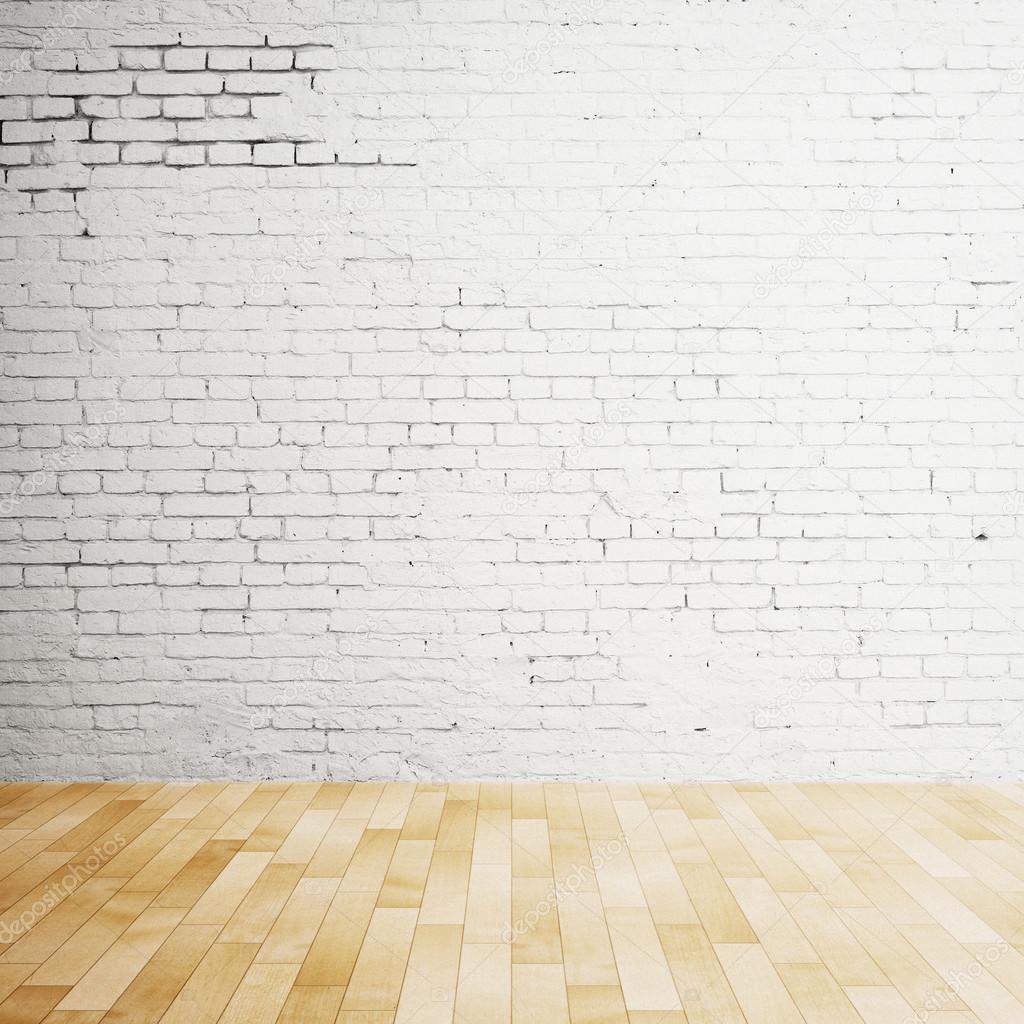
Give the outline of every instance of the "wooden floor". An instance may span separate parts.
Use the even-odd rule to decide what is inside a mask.
[[[330,1024],[789,1024],[1024,1024],[1024,786],[826,785],[223,783],[0,784],[0,1024]]]

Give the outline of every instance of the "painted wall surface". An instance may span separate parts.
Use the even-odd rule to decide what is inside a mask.
[[[1020,773],[1024,706],[1024,398],[1020,333],[1024,219],[1024,17],[1017,2],[624,2],[620,0],[311,0],[300,2],[29,3],[0,4],[0,363],[0,773],[9,777],[997,777]]]

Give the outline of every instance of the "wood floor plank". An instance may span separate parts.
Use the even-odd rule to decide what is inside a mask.
[[[299,967],[294,963],[254,963],[249,968],[233,994],[218,1024],[275,1024],[291,989]]]
[[[558,903],[551,878],[512,878],[512,920],[517,924],[514,930],[512,956],[514,964],[525,963],[562,963],[561,935],[559,930]]]
[[[334,877],[344,876],[366,828],[366,820],[335,817],[304,871],[307,876]]]
[[[283,864],[269,863],[234,911],[224,926],[220,941],[235,943],[263,943],[303,874],[303,867],[299,864]]]
[[[144,867],[128,880],[124,888],[126,892],[146,892],[159,893],[169,885],[174,878],[213,837],[213,830],[186,828],[176,834]]]
[[[471,868],[465,919],[465,934],[464,941],[474,943],[511,942],[513,927],[511,911],[512,889],[511,864],[483,864],[473,863]]]
[[[547,821],[543,819],[525,818],[513,818],[512,823],[512,862],[513,876],[520,878],[549,878],[553,875]]]
[[[892,1024],[898,1022],[913,1020],[914,1011],[894,987],[850,987],[844,990],[865,1024]]]
[[[76,984],[90,968],[145,910],[153,898],[149,893],[116,894],[86,922],[42,964],[36,969],[27,984],[53,986],[64,985],[70,987]]]
[[[561,965],[522,964],[512,966],[512,1024],[569,1024],[567,993]]]
[[[401,840],[436,840],[442,814],[446,803],[446,794],[442,792],[418,792],[414,796],[402,827]]]
[[[16,988],[23,983],[32,972],[32,965],[26,964],[0,964],[0,1002],[7,998]]]
[[[379,892],[383,883],[400,836],[400,829],[375,829],[367,828],[363,832],[342,879],[341,887],[343,891],[354,892]]]
[[[471,868],[471,853],[439,851],[435,848],[428,872],[420,909],[419,920],[420,924],[464,924]]]
[[[369,818],[368,827],[372,829],[402,829],[415,793],[415,783],[392,783],[385,786]]]
[[[343,1000],[343,1010],[396,1011],[416,925],[417,910],[405,908],[381,908],[374,911]]]
[[[282,798],[281,792],[267,790],[261,787],[256,792],[251,793],[222,821],[218,821],[214,839],[227,841],[234,840],[246,841]],[[208,808],[194,820],[191,827],[204,827],[195,822],[203,822],[213,817],[212,809]]]
[[[180,925],[136,976],[114,1003],[104,1018],[105,1024],[156,1024],[211,947],[220,929],[216,926]]]
[[[395,1016],[395,1024],[451,1024],[454,1013],[461,947],[462,928],[457,925],[417,925]]]
[[[276,1024],[335,1024],[344,994],[344,987],[314,986],[303,986],[295,985],[289,994]]]
[[[569,1017],[571,1024],[630,1024],[621,991],[618,986],[596,987],[573,986],[568,988]]]
[[[947,981],[939,976],[886,915],[879,908],[845,908],[839,912],[846,925],[887,976],[890,982],[913,1007],[922,1007],[939,997],[942,1006],[949,1010],[966,1010],[966,1006],[959,999]]]
[[[461,1024],[471,1021],[475,1024],[510,1024],[512,1009],[512,980],[511,947],[508,943],[471,943],[462,945],[455,1003],[456,1020]]]
[[[834,909],[829,906],[823,897],[815,895],[807,895],[798,900],[790,909],[790,913],[816,951],[820,960],[831,972],[841,985],[862,987],[883,986],[889,984],[889,979],[847,928]]]
[[[256,959],[257,963],[284,963],[301,965],[309,950],[339,886],[340,878],[302,878],[298,883],[286,902],[280,914],[263,943]]]
[[[204,845],[178,873],[153,903],[157,906],[190,908],[205,894],[208,888],[221,873],[239,850],[242,844],[240,840],[220,840],[214,839]]]
[[[711,943],[757,943],[756,935],[719,872],[712,864],[679,864],[677,869]]]
[[[432,856],[434,844],[433,840],[409,840],[399,839],[396,846],[378,898],[378,905],[382,907],[420,907]]]
[[[316,788],[291,786],[280,798],[247,838],[242,848],[246,853],[276,853],[304,813],[316,794]]]
[[[7,1024],[40,1024],[53,1008],[70,989],[65,986],[30,986],[20,986],[0,1004],[0,1020]]]
[[[447,852],[472,852],[475,833],[477,808],[475,803],[470,801],[446,799],[442,813],[436,840],[436,850]]]
[[[300,816],[294,827],[274,854],[273,863],[308,864],[316,852],[337,814],[337,810],[307,809]]]
[[[605,914],[625,1004],[629,1011],[642,1010],[666,1011],[682,1009],[672,976],[648,909],[618,908],[606,908]]]
[[[371,893],[349,893],[338,890],[333,899],[306,956],[296,983],[302,986],[343,987],[348,985],[375,907],[375,896]]]
[[[254,783],[231,783],[223,788],[205,807],[189,820],[187,827],[191,829],[206,830],[218,830],[223,827],[252,794],[258,790],[258,785]]]
[[[749,1024],[805,1024],[804,1019],[778,974],[760,945],[729,944],[715,946],[716,952]]]
[[[689,1024],[747,1024],[718,957],[703,928],[699,925],[666,925],[658,927],[658,934]]]
[[[160,1024],[216,1024],[220,1018],[260,947],[253,944],[213,943],[160,1020]]]
[[[606,987],[620,984],[603,908],[598,894],[581,891],[565,893],[558,902],[559,923],[566,980],[569,985],[583,987]]]
[[[58,1005],[57,1010],[108,1011],[180,922],[185,912],[182,908],[152,908],[142,912],[83,976]]]
[[[807,1024],[862,1024],[861,1018],[843,989],[824,965],[812,963],[776,964],[776,969]]]
[[[127,880],[110,878],[89,878],[45,916],[37,917],[33,914],[15,918],[4,916],[8,929],[15,941],[6,947],[0,962],[23,964],[41,964],[50,956],[118,892]]]
[[[257,881],[273,857],[271,853],[238,852],[210,884],[187,916],[186,924],[226,924],[244,898]]]
[[[762,878],[735,877],[727,880],[727,884],[769,958],[774,964],[813,964],[819,962],[819,956],[798,924],[767,881]]]
[[[655,924],[698,924],[698,915],[675,866],[666,851],[631,851],[632,861],[643,892],[645,903],[649,908]]]
[[[991,1022],[1024,1020],[1024,1004],[999,982],[983,963],[979,963],[951,934],[939,925],[907,925],[899,928],[910,942],[941,977],[948,979],[967,978],[967,983],[956,985],[957,996],[986,1024]]]
[[[1017,1024],[1024,1008],[1024,785],[765,784],[755,780],[733,784],[609,783],[0,783],[0,967],[0,1024],[391,1024],[896,1024],[924,1012],[930,1024]]]

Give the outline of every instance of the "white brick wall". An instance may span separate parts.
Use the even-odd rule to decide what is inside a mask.
[[[8,776],[842,776],[995,777],[1019,772],[1024,706],[1022,267],[1024,260],[1024,20],[1019,3],[909,0],[625,3],[620,0],[319,0],[239,5],[213,2],[1,4],[0,195],[3,403],[0,418],[1,773]]]

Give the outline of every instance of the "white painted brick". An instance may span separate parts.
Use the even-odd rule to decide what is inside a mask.
[[[53,96],[113,96],[126,95],[132,91],[132,76],[124,71],[92,74],[55,74],[49,78],[47,91]]]
[[[844,22],[863,68],[814,47],[787,56],[793,11],[779,0],[724,15],[722,4],[579,11],[576,75],[554,76],[562,59],[516,40],[538,37],[550,12],[431,2],[394,19],[354,3],[293,5],[237,25],[200,0],[182,27],[140,7],[128,33],[113,7],[92,10],[86,40],[37,50],[5,75],[0,153],[7,184],[0,233],[5,356],[0,423],[0,584],[4,590],[5,710],[17,733],[0,751],[4,777],[565,776],[1010,777],[1018,760],[1011,723],[1024,707],[1020,607],[1024,465],[1015,292],[1023,232],[1013,185],[1024,163],[1014,7],[955,10],[905,4],[886,12],[887,35],[907,46],[881,45],[875,10],[852,10]],[[328,678],[344,685],[345,710],[309,694]],[[654,114],[659,97],[686,96],[681,119]],[[254,708],[270,709],[260,730],[247,727]],[[33,0],[22,16],[51,17]],[[680,64],[677,39],[695,43]]]
[[[208,147],[209,163],[218,165],[229,164],[248,164],[252,162],[252,149],[250,145],[241,143],[216,143]]]
[[[253,146],[253,163],[260,165],[292,165],[295,161],[295,146],[290,143],[262,143]]]
[[[203,72],[169,74],[158,72],[143,72],[138,75],[135,81],[135,88],[141,95],[211,95],[222,91],[224,80],[219,74]]]
[[[179,145],[168,147],[165,154],[166,162],[171,165],[195,165],[205,163],[206,147],[199,145]]]
[[[162,105],[164,116],[170,118],[203,118],[206,113],[206,100],[200,96],[183,96],[179,97],[170,97],[164,100]]]
[[[170,71],[189,71],[204,70],[207,65],[207,51],[201,48],[181,47],[176,47],[164,51],[163,66]]]
[[[294,56],[292,49],[282,47],[280,48],[262,48],[252,51],[251,58],[251,66],[254,71],[276,71],[287,70],[293,66]]]

